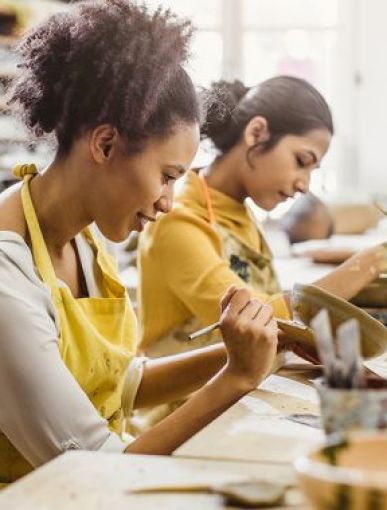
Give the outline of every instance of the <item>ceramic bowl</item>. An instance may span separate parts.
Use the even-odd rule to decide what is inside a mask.
[[[320,447],[297,459],[295,465],[301,489],[315,509],[324,510],[387,510],[387,433],[383,432],[372,433],[354,432],[344,436],[331,436],[326,445]]]
[[[364,311],[352,304],[319,288],[312,285],[299,284],[295,284],[293,288],[292,299],[295,319],[308,326],[311,320],[321,309],[325,308],[328,312],[334,335],[337,327],[347,320],[353,318],[357,319],[360,327],[361,337],[361,346],[362,356],[366,359],[380,356],[387,351],[387,328],[377,320]]]

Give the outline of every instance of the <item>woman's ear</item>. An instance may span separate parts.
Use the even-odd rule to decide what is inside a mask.
[[[267,120],[264,117],[258,116],[252,118],[246,126],[244,132],[244,141],[248,148],[252,147],[258,144],[267,142],[270,137]]]
[[[116,128],[110,125],[105,124],[97,127],[92,131],[90,136],[89,143],[90,151],[94,160],[97,164],[101,164],[111,159],[113,155],[115,149],[117,145],[119,136]]]

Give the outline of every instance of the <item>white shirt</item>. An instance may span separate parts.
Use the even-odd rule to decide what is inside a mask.
[[[78,449],[123,452],[130,442],[122,440],[120,436],[110,431],[106,420],[101,417],[66,366],[59,352],[59,320],[48,288],[38,277],[30,249],[20,235],[13,232],[0,231],[0,429],[27,460],[35,467],[46,462],[68,449]],[[100,297],[94,253],[84,237],[80,235],[75,238],[90,297]],[[128,368],[122,400],[125,415],[129,416],[142,377],[144,358],[134,358]],[[66,285],[59,281],[58,285]]]

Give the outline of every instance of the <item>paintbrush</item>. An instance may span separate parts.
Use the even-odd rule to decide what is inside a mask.
[[[330,320],[328,312],[326,309],[321,309],[311,321],[310,324],[315,334],[319,356],[323,364],[326,382],[329,387],[342,387],[343,371],[343,367],[341,361],[336,356]]]
[[[188,335],[188,340],[193,340],[206,334],[207,334],[220,327],[220,320],[210,325]],[[277,323],[279,328],[282,329],[281,326],[291,326],[303,331],[309,329],[305,325],[299,322],[277,318],[274,318]]]
[[[345,387],[352,388],[364,388],[366,384],[363,367],[363,361],[361,353],[361,333],[359,324],[356,319],[350,319],[337,327],[336,332],[338,351],[344,367],[344,379]]]
[[[373,205],[381,212],[385,215],[387,215],[387,210],[385,208],[379,201],[375,200],[374,199],[373,204]]]

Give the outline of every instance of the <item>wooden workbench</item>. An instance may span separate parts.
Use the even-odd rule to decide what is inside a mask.
[[[292,379],[276,375],[272,376],[257,390],[249,394],[179,449],[173,457],[135,456],[89,452],[72,452],[61,456],[0,493],[0,510],[108,510],[125,508],[137,510],[142,509],[213,509],[226,508],[220,496],[202,493],[130,494],[129,489],[136,487],[145,487],[149,484],[178,484],[184,482],[224,482],[249,478],[277,481],[294,487],[287,492],[286,506],[277,508],[309,509],[298,490],[294,488],[295,480],[292,461],[298,454],[321,440],[322,432],[318,429],[290,421],[286,417],[293,413],[314,414],[318,412],[316,393],[307,378],[314,372],[293,367],[290,372]]]
[[[87,452],[73,452],[63,455],[7,489],[0,496],[0,510],[105,510],[138,509],[199,510],[233,508],[224,506],[222,496],[203,493],[171,493],[131,494],[130,490],[156,484],[169,484],[223,482],[255,478],[262,480],[274,480],[290,486],[294,484],[294,476],[290,466],[253,463],[227,462],[138,455],[123,455]],[[288,508],[300,510],[308,509],[298,491],[290,487],[286,496],[286,506],[277,507],[278,509]]]
[[[323,434],[321,430],[305,425],[291,421],[287,417],[293,414],[310,414],[317,415],[319,412],[316,392],[305,376],[303,382],[276,375],[272,375],[262,384],[260,389],[249,394],[195,436],[176,451],[175,456],[198,457],[202,458],[279,463],[289,465],[297,456],[323,439]],[[294,375],[298,375],[301,380],[304,375],[298,371],[294,371]]]

